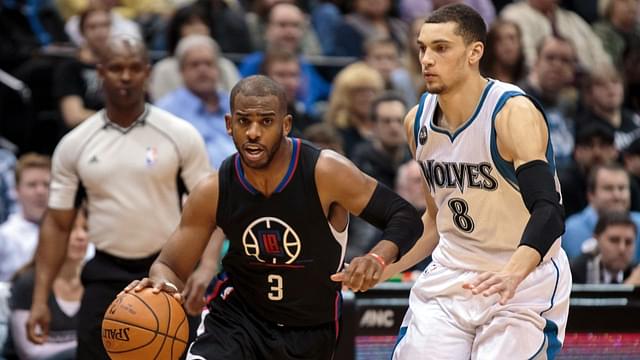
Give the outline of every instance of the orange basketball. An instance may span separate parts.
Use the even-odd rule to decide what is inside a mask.
[[[102,340],[105,348],[110,358],[115,360],[128,359],[178,359],[184,351],[187,345],[189,332],[188,323],[185,313],[180,303],[170,295],[164,292],[154,294],[150,287],[138,292],[133,292],[126,293],[116,298],[106,311],[102,324]]]

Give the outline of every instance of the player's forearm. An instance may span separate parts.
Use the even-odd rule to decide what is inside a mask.
[[[152,265],[149,272],[149,277],[155,281],[162,282],[168,282],[176,286],[180,292],[184,288],[184,284],[188,276],[185,276],[184,280],[173,270],[167,263],[163,262],[161,258],[158,258]]]
[[[54,220],[49,216],[45,216],[41,225],[39,243],[36,251],[35,272],[35,281],[33,299],[33,304],[46,304],[50,294],[53,282],[60,270],[66,257],[70,230],[56,224]]]
[[[539,252],[531,247],[524,245],[519,246],[503,269],[503,271],[516,275],[520,282],[524,280],[537,266],[541,260]]]
[[[381,281],[384,281],[396,274],[406,270],[412,267],[431,254],[437,245],[438,241],[438,236],[435,227],[425,227],[425,231],[422,236],[410,250],[400,259],[398,261],[387,266],[383,273]]]
[[[213,277],[217,271],[223,244],[224,243],[225,235],[223,231],[219,228],[217,228],[212,235],[200,259],[200,262],[198,266],[198,271],[205,271]]]

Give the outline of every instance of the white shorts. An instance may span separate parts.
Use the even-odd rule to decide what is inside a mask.
[[[566,254],[561,249],[558,255],[539,266],[519,285],[514,297],[504,305],[499,304],[499,295],[495,294],[489,297],[474,295],[468,290],[462,288],[462,284],[475,278],[479,273],[473,271],[453,270],[436,263],[430,264],[421,275],[412,288],[409,301],[410,305],[401,327],[393,359],[541,359],[553,359],[562,346],[568,314],[571,285],[571,274]]]

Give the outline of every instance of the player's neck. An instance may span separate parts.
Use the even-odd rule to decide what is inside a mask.
[[[271,195],[284,177],[289,166],[293,149],[293,142],[288,138],[285,139],[278,150],[274,155],[269,165],[262,169],[256,169],[242,165],[246,179],[250,182],[253,187],[267,197]]]
[[[482,77],[478,75],[461,83],[459,88],[438,95],[438,104],[444,119],[445,128],[454,131],[469,119],[477,107],[488,80]]]

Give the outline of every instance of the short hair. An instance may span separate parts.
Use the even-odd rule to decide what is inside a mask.
[[[630,216],[629,212],[610,211],[604,213],[600,215],[595,227],[594,231],[594,235],[599,235],[603,233],[609,226],[619,225],[628,226],[632,227],[637,236],[637,226]]]
[[[235,100],[238,95],[262,97],[275,96],[278,100],[280,107],[278,110],[285,113],[287,112],[287,99],[285,90],[281,85],[268,77],[263,75],[253,75],[241,80],[232,88],[230,96],[230,108],[233,113],[235,106]]]
[[[577,54],[575,45],[570,39],[558,34],[552,34],[542,38],[536,45],[536,56],[539,57],[548,41],[555,40],[566,44],[570,46],[573,52],[574,58],[575,58]]]
[[[277,63],[284,63],[295,62],[300,65],[300,61],[297,55],[290,51],[277,47],[268,47],[265,53],[263,62],[261,64],[259,73],[264,75],[268,75],[268,71],[272,64]]]
[[[343,138],[335,127],[328,123],[324,122],[320,122],[309,126],[304,129],[303,133],[305,139],[313,143],[322,144],[335,144],[336,147],[342,149],[344,144],[343,143]]]
[[[599,164],[593,167],[590,171],[587,178],[587,189],[588,193],[592,193],[595,191],[597,184],[597,176],[601,170],[607,170],[613,172],[622,172],[626,174],[627,178],[629,178],[628,172],[620,164],[616,163],[608,163],[606,164]]]
[[[601,84],[603,81],[612,80],[622,83],[623,81],[622,77],[620,73],[612,64],[604,62],[605,63],[600,63],[593,67],[590,73],[588,73],[583,81],[584,90],[591,90],[592,87],[597,84]]]
[[[113,36],[108,39],[106,44],[105,51],[102,51],[99,58],[99,63],[103,63],[108,62],[112,52],[114,48],[121,46],[126,47],[130,51],[135,53],[140,56],[142,60],[146,63],[150,63],[150,58],[148,50],[144,42],[139,38],[134,36],[121,34]]]
[[[615,138],[615,134],[613,129],[606,125],[598,122],[589,122],[578,127],[576,131],[575,142],[575,146],[590,146],[594,139],[599,139],[603,142],[610,145],[614,145]]]
[[[437,9],[426,18],[425,23],[442,23],[453,22],[457,24],[457,28],[454,34],[462,36],[466,45],[476,41],[482,42],[484,44],[486,41],[486,34],[487,30],[486,25],[479,13],[469,6],[462,4],[452,4]]]
[[[20,180],[25,170],[35,168],[43,169],[51,171],[51,160],[49,156],[39,154],[32,152],[23,155],[18,159],[16,164],[15,171],[15,182],[17,186],[20,182]]]
[[[214,39],[209,36],[201,35],[190,35],[183,38],[178,42],[175,52],[175,56],[177,59],[180,66],[182,66],[185,57],[188,52],[194,48],[209,47],[213,52],[217,62],[220,52],[220,48]]]
[[[378,107],[381,103],[392,102],[400,102],[406,109],[407,105],[404,98],[398,93],[393,91],[385,91],[374,99],[371,104],[370,109],[370,117],[372,121],[377,122],[377,113]]]

